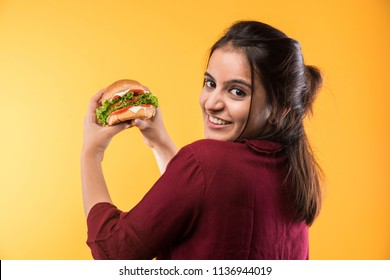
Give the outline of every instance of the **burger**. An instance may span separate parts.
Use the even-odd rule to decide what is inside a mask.
[[[96,114],[98,122],[105,126],[110,126],[133,119],[150,119],[155,115],[158,104],[158,99],[149,91],[147,87],[142,86],[138,81],[124,79],[126,80],[120,80],[115,82],[106,88],[100,101],[102,105],[96,109]]]

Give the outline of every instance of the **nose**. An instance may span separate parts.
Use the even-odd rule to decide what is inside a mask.
[[[204,106],[206,111],[212,112],[216,112],[221,111],[223,110],[225,105],[224,106],[223,94],[222,92],[216,89],[211,92],[207,93],[207,96],[205,100]]]

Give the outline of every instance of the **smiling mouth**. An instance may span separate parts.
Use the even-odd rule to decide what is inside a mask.
[[[217,125],[224,125],[231,124],[231,122],[226,121],[215,117],[209,116],[209,118],[208,118],[211,123]]]

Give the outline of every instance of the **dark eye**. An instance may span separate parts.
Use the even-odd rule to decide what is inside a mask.
[[[208,88],[215,88],[216,86],[215,82],[211,80],[206,78],[204,81],[204,86]]]
[[[233,88],[233,89],[229,91],[234,95],[238,97],[245,97],[246,95],[246,93],[242,90],[237,88]]]

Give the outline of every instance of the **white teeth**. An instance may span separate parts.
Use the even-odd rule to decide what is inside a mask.
[[[209,115],[209,119],[211,123],[219,125],[225,125],[229,123],[230,122],[224,121],[223,120],[210,116]]]

